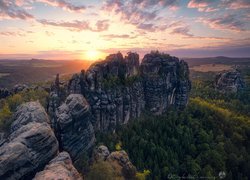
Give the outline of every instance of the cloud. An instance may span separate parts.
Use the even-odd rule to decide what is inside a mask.
[[[56,7],[59,7],[65,10],[72,12],[82,12],[87,8],[83,5],[80,5],[78,6],[71,3],[67,1],[63,0],[37,0],[37,1],[48,4],[48,5]]]
[[[224,0],[223,2],[224,6],[230,9],[250,9],[250,1],[248,0]]]
[[[196,8],[199,10],[197,11],[204,12],[212,12],[217,11],[220,9],[210,6],[212,5],[217,2],[215,1],[217,0],[191,0],[188,4],[188,8]]]
[[[137,28],[151,31],[154,29],[154,25],[160,18],[158,15],[160,10],[161,11],[167,7],[172,8],[178,5],[179,0],[109,0],[104,3],[104,5],[102,9],[108,12],[108,13],[112,12],[116,14],[116,15],[120,15],[121,20],[125,23],[131,24],[137,27]]]
[[[188,8],[196,8],[199,10],[197,11],[205,12],[209,12],[218,11],[218,6],[219,8],[234,9],[249,9],[250,7],[250,1],[248,0],[223,0],[219,1],[213,0],[191,0],[188,4]]]
[[[221,17],[215,18],[200,18],[200,20],[199,21],[209,26],[214,29],[228,30],[233,31],[243,31],[245,30],[244,25],[245,27],[245,23],[237,19],[236,15],[229,14],[231,15],[225,15]]]
[[[99,32],[108,30],[109,26],[109,21],[107,20],[100,20],[96,22],[96,29],[92,29],[92,31],[94,31]]]
[[[106,35],[102,35],[102,37],[109,39],[119,38],[124,39],[133,39],[137,37],[135,36],[131,36],[127,34],[108,34]]]
[[[97,21],[97,22],[94,27],[91,27],[88,21],[81,21],[77,20],[69,22],[67,21],[61,21],[59,22],[51,21],[44,19],[40,19],[42,20],[36,20],[39,22],[44,25],[48,25],[52,26],[63,27],[68,29],[72,31],[82,31],[87,30],[97,32],[106,31],[109,27],[108,21],[107,20]]]
[[[170,33],[173,34],[177,34],[182,35],[188,37],[193,37],[194,35],[190,33],[190,30],[188,26],[184,26],[186,27],[180,27],[174,28],[172,32]]]
[[[26,31],[21,29],[20,31],[4,31],[0,32],[0,35],[5,36],[18,36],[23,37],[27,35],[28,34],[35,33],[32,31]]]
[[[35,18],[30,14],[21,8],[17,5],[16,4],[14,0],[0,0],[0,19],[20,19],[24,20],[31,19]]]
[[[216,0],[191,0],[188,4],[188,8],[204,8],[208,6],[213,2]]]

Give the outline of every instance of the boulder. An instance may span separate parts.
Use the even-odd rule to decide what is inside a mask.
[[[56,116],[56,130],[61,149],[67,151],[71,156],[73,160],[78,159],[82,152],[86,152],[90,150],[94,144],[95,140],[94,130],[91,122],[92,116],[90,112],[90,108],[88,103],[84,97],[80,94],[70,94],[66,99],[64,103],[57,109]]]
[[[110,163],[113,168],[117,170],[116,171],[120,172],[121,175],[126,179],[130,179],[134,177],[135,177],[136,172],[136,168],[135,167],[131,162],[126,152],[122,150],[123,151],[117,151],[113,152],[108,156],[106,161]]]
[[[27,90],[30,88],[25,84],[17,84],[12,88],[12,92],[15,94],[22,91]]]
[[[14,116],[14,121],[12,125],[11,133],[8,138],[6,142],[0,146],[0,179],[30,179],[34,174],[38,170],[44,167],[58,152],[58,143],[53,131],[48,123],[48,118],[46,114],[44,114],[44,110],[41,105],[37,102],[29,102],[31,103],[26,103],[20,106]],[[25,117],[26,112],[29,116]]]
[[[36,174],[34,180],[63,180],[61,179],[70,180],[82,180],[82,178],[81,176],[75,168],[72,163],[72,161],[69,154],[66,152],[61,152],[55,158],[50,161],[48,165],[44,168],[44,170]]]
[[[49,118],[45,110],[41,105],[39,102],[28,102],[30,103],[25,103],[19,106],[16,111],[13,117],[16,120],[12,123],[11,128],[11,132],[13,132],[20,128],[21,127],[31,122],[36,122],[40,123],[45,122],[49,124],[50,122]]]
[[[103,160],[103,161],[107,159],[107,158],[110,154],[110,153],[107,147],[103,145],[102,145],[98,147],[94,150],[93,155],[95,161]]]

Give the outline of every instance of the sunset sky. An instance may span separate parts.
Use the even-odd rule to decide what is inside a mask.
[[[7,58],[18,58],[69,59],[84,59],[93,60],[102,58],[109,53],[135,51],[142,55],[148,51],[157,49],[180,57],[197,57],[220,56],[243,57],[250,57],[250,0],[108,0],[104,1],[98,0],[0,0],[0,59]]]

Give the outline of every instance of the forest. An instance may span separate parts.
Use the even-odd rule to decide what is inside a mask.
[[[214,89],[212,79],[206,80],[207,76],[203,73],[203,77],[192,74],[192,87],[191,96],[187,108],[183,111],[177,111],[173,108],[168,112],[159,116],[153,116],[147,112],[140,118],[128,124],[127,126],[119,127],[115,133],[106,133],[98,134],[97,139],[99,144],[105,144],[113,151],[118,147],[127,151],[131,160],[140,172],[149,171],[147,179],[168,179],[191,178],[199,179],[200,178],[210,178],[215,179],[225,175],[227,179],[250,179],[250,170],[250,116],[249,112],[250,106],[250,92],[249,86],[243,91],[236,94],[222,94]],[[245,78],[249,77],[249,71],[244,71]]]

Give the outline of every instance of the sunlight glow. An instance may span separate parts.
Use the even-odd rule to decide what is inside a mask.
[[[92,60],[90,61],[98,60],[100,57],[100,52],[96,50],[88,50],[87,52],[86,50],[85,56],[86,60]]]

